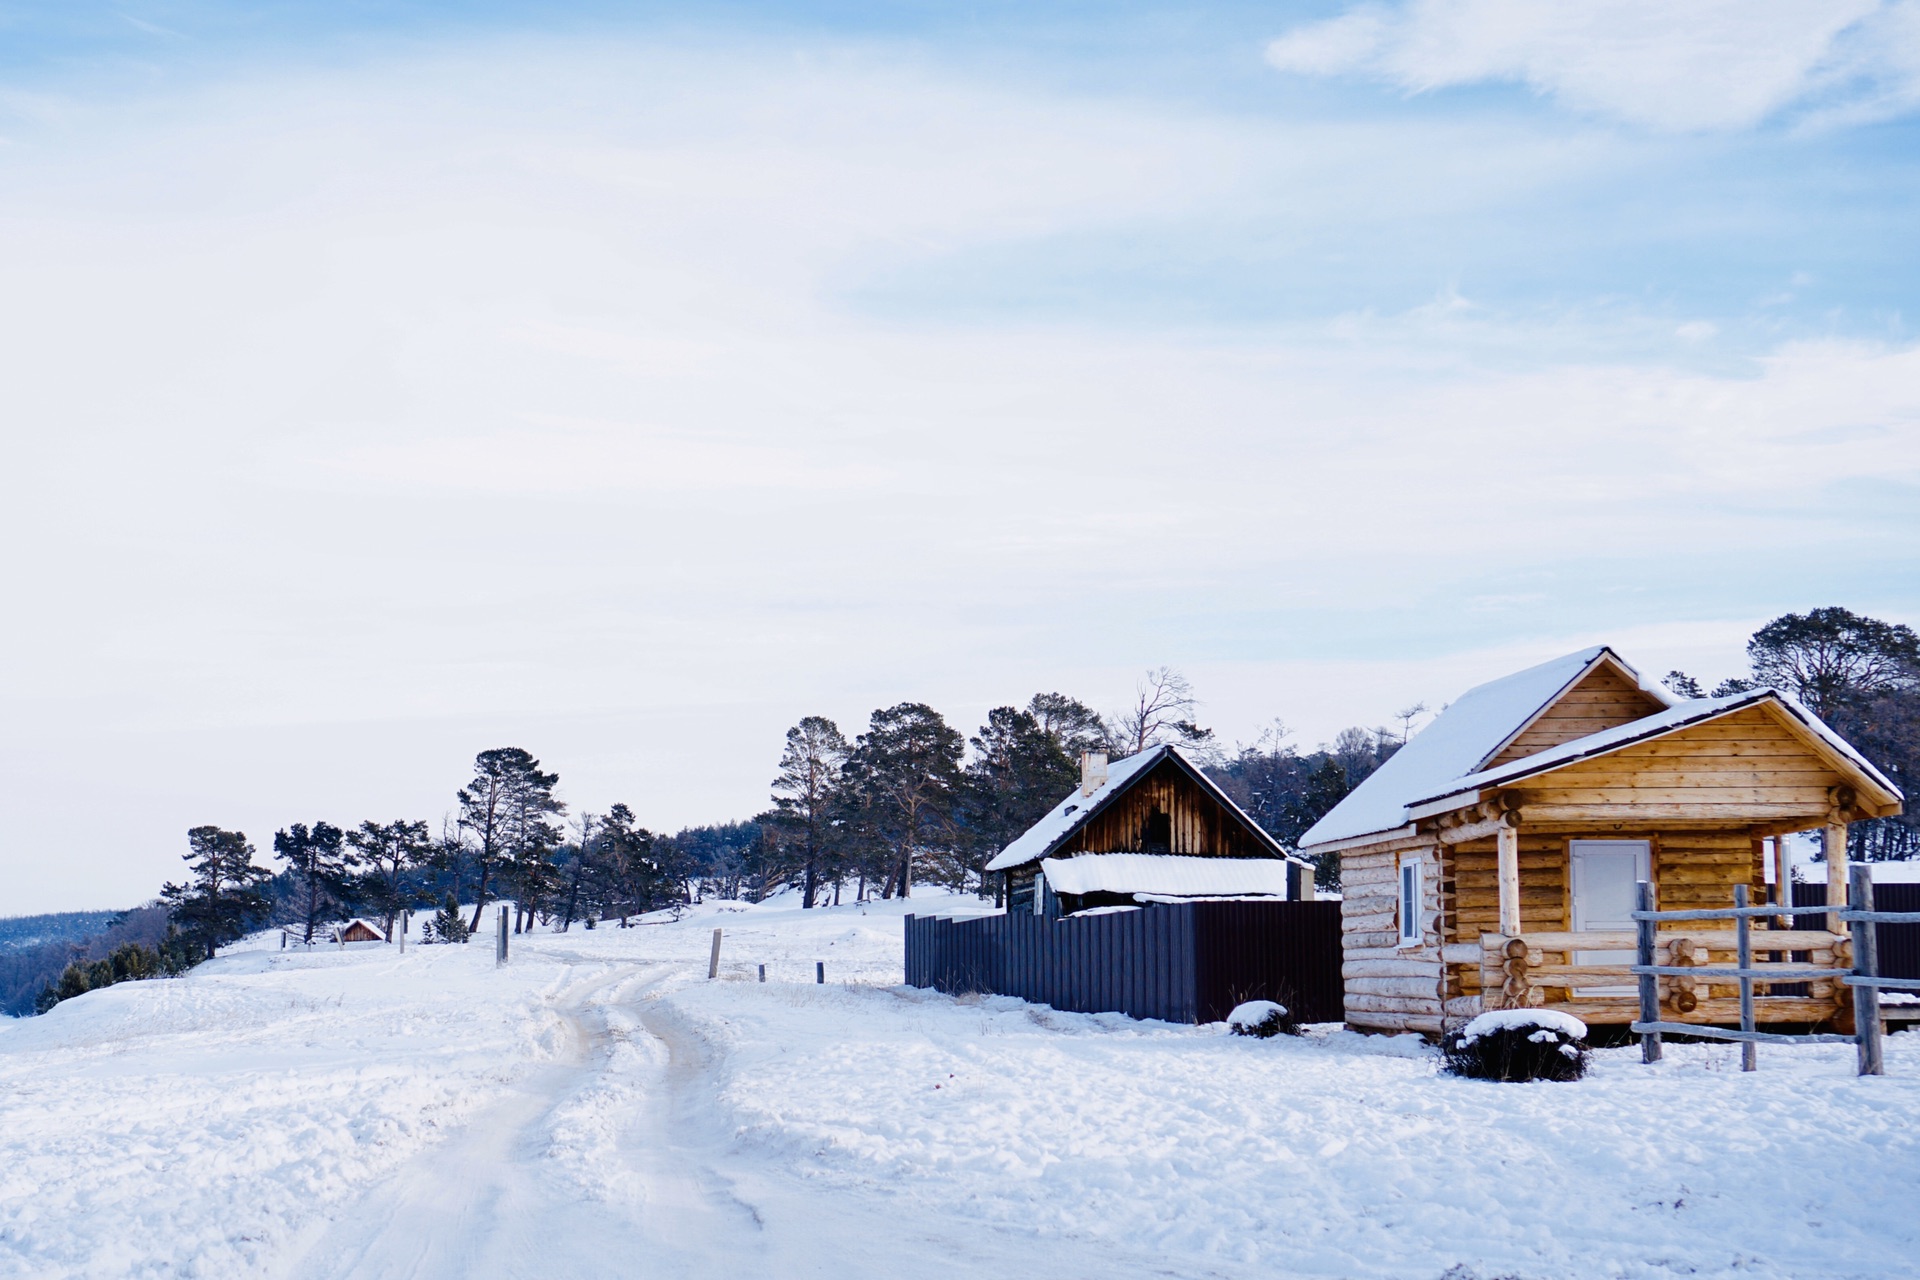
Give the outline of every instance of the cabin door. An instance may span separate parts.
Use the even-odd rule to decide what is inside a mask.
[[[1636,881],[1650,878],[1650,842],[1644,841],[1577,840],[1570,842],[1571,929],[1576,932],[1598,931],[1634,933],[1636,925],[1631,916],[1637,901]],[[1635,961],[1634,950],[1575,951],[1570,959],[1574,965],[1632,965]],[[1637,984],[1631,981],[1619,986],[1575,988],[1570,994],[1577,998],[1630,998],[1637,994]]]

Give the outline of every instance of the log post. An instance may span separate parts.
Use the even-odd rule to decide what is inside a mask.
[[[508,908],[501,906],[498,912],[498,919],[496,939],[496,967],[502,966],[507,963],[509,956],[508,927]]]
[[[1844,929],[1836,912],[1847,904],[1848,876],[1847,836],[1848,824],[1840,820],[1837,813],[1826,824],[1823,837],[1828,879],[1827,905],[1830,909],[1826,919],[1828,932],[1841,933]]]
[[[1638,974],[1639,1019],[1644,1025],[1660,1021],[1657,975],[1650,973]],[[1636,920],[1637,963],[1642,966],[1655,966],[1655,934],[1657,922],[1651,919]],[[1643,1063],[1660,1062],[1662,1055],[1661,1034],[1655,1030],[1641,1034]],[[1647,881],[1639,881],[1636,887],[1637,910],[1647,914],[1655,909],[1652,885]]]
[[[1752,1034],[1755,1030],[1754,983],[1749,971],[1752,965],[1752,950],[1750,932],[1750,917],[1743,914],[1736,917],[1736,967],[1743,971],[1738,981],[1741,1032]],[[1757,1042],[1745,1039],[1742,1043],[1742,1071],[1749,1072],[1757,1070]],[[1736,908],[1743,910],[1749,906],[1750,898],[1749,885],[1739,884],[1734,887],[1734,901]]]
[[[1521,936],[1519,857],[1519,835],[1517,827],[1517,814],[1509,813],[1502,818],[1497,837],[1498,894],[1500,933],[1510,938]]]
[[[708,980],[714,980],[717,976],[722,942],[722,932],[721,928],[715,928],[712,934]]]
[[[1858,1053],[1858,1071],[1860,1075],[1884,1075],[1884,1070],[1878,988],[1855,985],[1852,989],[1854,1019]],[[1878,977],[1877,946],[1877,924],[1856,920],[1852,924],[1854,973],[1861,976]],[[1871,912],[1875,908],[1870,866],[1863,865],[1852,869],[1853,901],[1861,912]]]

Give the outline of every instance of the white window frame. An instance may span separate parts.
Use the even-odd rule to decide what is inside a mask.
[[[1398,947],[1402,949],[1421,946],[1423,942],[1422,909],[1424,882],[1424,867],[1422,858],[1415,857],[1402,860],[1398,870],[1397,883],[1399,930]]]

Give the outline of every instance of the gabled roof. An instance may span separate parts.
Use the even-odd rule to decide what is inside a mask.
[[[1414,817],[1444,811],[1450,798],[1497,786],[1761,704],[1773,703],[1876,785],[1900,799],[1900,791],[1859,752],[1790,695],[1769,688],[1720,698],[1679,700],[1644,679],[1608,648],[1600,645],[1477,687],[1461,697],[1302,836],[1302,849],[1412,832]],[[1566,690],[1602,662],[1612,663],[1667,707],[1662,711],[1493,767],[1487,764]]]
[[[1395,830],[1410,822],[1406,807],[1415,800],[1438,794],[1459,778],[1479,770],[1569,688],[1602,663],[1613,665],[1662,704],[1674,704],[1673,696],[1645,679],[1607,646],[1594,646],[1472,688],[1459,698],[1301,836],[1301,848]]]
[[[1161,744],[1110,764],[1105,783],[1084,797],[1078,787],[987,864],[986,871],[1008,870],[1047,857],[1157,764],[1168,759],[1245,826],[1279,858],[1287,856],[1279,844],[1247,815],[1177,746]]]
[[[1733,695],[1684,701],[1666,711],[1567,742],[1498,767],[1462,777],[1447,787],[1444,793],[1412,800],[1409,807],[1415,809],[1451,796],[1506,784],[1765,703],[1776,704],[1864,775],[1899,799],[1902,791],[1846,741],[1791,695],[1769,687]]]

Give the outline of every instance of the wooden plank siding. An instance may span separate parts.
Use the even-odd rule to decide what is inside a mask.
[[[1618,726],[1663,710],[1664,705],[1610,665],[1598,665],[1542,712],[1538,717],[1487,763],[1490,768],[1529,756],[1561,743]]]
[[[1145,852],[1148,823],[1157,811],[1169,815],[1169,853],[1247,858],[1275,856],[1243,824],[1169,761],[1163,761],[1129,786],[1128,790],[1071,836],[1055,852],[1054,857],[1084,852]]]
[[[1631,746],[1519,781],[1509,792],[1518,800],[1527,820],[1533,824],[1613,820],[1632,822],[1651,812],[1660,815],[1665,825],[1686,820],[1707,828],[1745,826],[1772,818],[1801,817],[1816,821],[1832,807],[1831,791],[1847,780],[1765,707],[1750,707],[1719,720],[1682,729],[1657,740]]]

